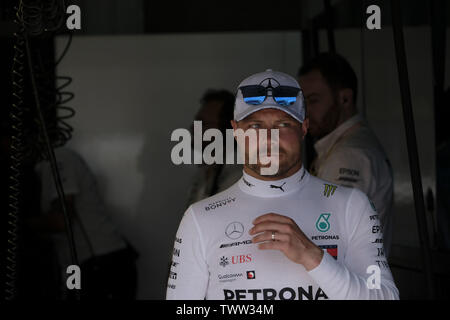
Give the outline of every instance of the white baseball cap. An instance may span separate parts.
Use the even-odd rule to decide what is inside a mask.
[[[303,95],[301,88],[296,79],[285,73],[267,69],[266,71],[254,74],[245,79],[239,84],[236,96],[234,112],[234,120],[239,121],[259,110],[271,108],[280,110],[286,112],[301,123],[305,120],[305,104]]]

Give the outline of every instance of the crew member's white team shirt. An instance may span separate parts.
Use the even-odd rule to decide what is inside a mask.
[[[95,178],[87,165],[81,157],[69,148],[64,147],[55,149],[55,155],[65,195],[73,195],[76,215],[72,221],[73,234],[79,261],[84,262],[93,255],[102,255],[125,248],[126,244],[118,232],[107,212],[99,192]],[[42,212],[47,213],[51,206],[51,202],[59,198],[55,187],[52,173],[50,163],[46,161],[42,161],[36,167],[36,171],[41,181],[41,200]],[[71,263],[70,254],[67,237],[65,232],[60,232],[52,235],[60,264],[66,266]]]
[[[392,234],[392,221],[393,177],[392,170],[388,159],[380,143],[361,115],[356,115],[343,123],[329,134],[316,142],[314,147],[318,155],[313,164],[315,175],[320,178],[336,184],[360,189],[372,200],[379,214],[384,236],[384,243],[387,257],[390,250]]]
[[[227,190],[191,205],[184,214],[176,236],[171,267],[166,295],[167,299],[300,299],[398,299],[398,291],[383,253],[382,236],[377,215],[367,197],[359,190],[334,185],[312,176],[303,168],[293,175],[278,181],[264,181],[253,178],[245,173],[241,179]],[[252,221],[259,216],[271,212],[287,216],[293,219],[306,235],[325,252],[321,263],[309,272],[302,266],[291,261],[279,250],[259,250],[257,244],[253,244],[248,233],[253,226]],[[380,275],[379,282],[373,280],[378,270]],[[368,289],[378,284],[379,288]]]

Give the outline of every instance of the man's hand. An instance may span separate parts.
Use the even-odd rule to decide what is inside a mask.
[[[254,227],[249,232],[250,235],[257,235],[251,239],[253,243],[259,243],[257,248],[264,250],[270,249],[279,250],[283,252],[287,258],[296,263],[301,264],[309,271],[313,269],[319,265],[323,256],[323,251],[307,238],[306,236],[298,226],[291,218],[281,215],[273,213],[269,213],[258,217],[253,221]],[[275,232],[275,241],[272,241],[272,232]]]

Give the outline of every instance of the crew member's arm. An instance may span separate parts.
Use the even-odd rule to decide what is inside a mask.
[[[190,206],[185,213],[180,223],[174,244],[172,260],[166,294],[166,299],[170,300],[199,299],[205,299],[209,277],[201,233],[194,214]]]
[[[340,185],[359,189],[368,195],[373,194],[376,188],[376,174],[375,169],[372,165],[370,157],[361,150],[355,150],[347,148],[332,153],[320,167],[318,175],[320,178],[334,183]]]
[[[43,232],[54,233],[63,232],[66,230],[65,221],[57,190],[56,189],[50,163],[47,161],[39,163],[36,169],[37,173],[40,178],[42,191],[41,200],[45,204],[43,214],[36,218],[32,218],[27,221],[30,226],[36,230]],[[80,160],[71,153],[58,153],[58,159],[57,163],[62,185],[64,190],[67,213],[70,219],[74,219],[77,213],[75,203],[76,197],[80,196],[81,190],[79,183],[85,173],[78,170],[79,166],[77,164]]]
[[[392,275],[385,257],[382,239],[383,238],[378,215],[366,196],[361,191],[354,189],[348,202],[346,215],[347,251],[343,263],[336,261],[326,252],[321,262],[317,267],[309,271],[310,276],[315,280],[329,297],[333,299],[399,299],[399,294],[393,280]]]
[[[50,210],[46,213],[40,216],[27,219],[27,224],[33,229],[37,231],[48,233],[57,233],[65,231],[65,220],[59,198],[52,202]],[[65,201],[67,213],[71,220],[75,215],[74,195],[65,195]]]

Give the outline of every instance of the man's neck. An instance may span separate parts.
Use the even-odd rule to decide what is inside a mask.
[[[344,123],[356,115],[357,115],[357,111],[355,109],[354,111],[348,112],[341,112],[339,115],[332,128],[328,128],[328,131],[322,131],[321,134],[314,137],[317,141],[332,133]]]
[[[331,133],[333,131],[348,120],[357,114],[357,111],[354,109],[352,109],[348,111],[343,110],[340,114],[337,122],[336,125],[332,131],[331,129]]]
[[[307,183],[309,175],[305,169],[302,166],[300,169],[289,176],[282,178],[280,174],[275,180],[262,180],[260,175],[256,175],[258,176],[247,174],[245,170],[244,170],[242,178],[238,181],[239,188],[244,192],[253,196],[269,198],[284,196],[288,195],[301,189]]]
[[[270,175],[272,176],[265,175],[261,175],[256,172],[252,169],[246,165],[244,165],[244,172],[249,175],[257,179],[265,181],[274,181],[283,179],[291,176],[300,170],[302,166],[302,162],[300,160],[299,162],[292,166],[289,170],[282,174],[278,175]]]

